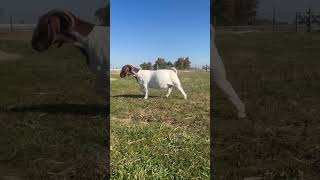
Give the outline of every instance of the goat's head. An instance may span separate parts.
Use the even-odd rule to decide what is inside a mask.
[[[70,34],[69,34],[71,30],[75,25],[75,16],[69,12],[60,10],[52,10],[40,17],[36,26],[33,32],[32,41],[32,48],[36,50],[41,51],[47,50],[50,46],[57,43],[59,48],[64,42],[73,42],[74,40]]]
[[[132,65],[126,65],[124,66],[123,66],[120,73],[120,77],[123,78],[127,76],[134,75],[136,75],[138,72],[140,70]]]

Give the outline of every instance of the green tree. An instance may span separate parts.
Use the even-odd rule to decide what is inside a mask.
[[[174,62],[174,66],[178,69],[189,69],[191,65],[191,60],[190,62],[189,57],[184,58],[182,57],[181,57],[177,59],[178,60]]]
[[[109,3],[106,3],[106,6],[102,8],[98,8],[95,12],[94,15],[99,21],[101,25],[106,26],[110,26],[110,8]]]
[[[139,66],[144,70],[152,70],[152,63],[150,62],[146,63],[146,62],[143,63]]]
[[[173,67],[174,66],[172,62],[170,61],[167,62],[167,67]]]
[[[189,57],[187,57],[185,58],[184,69],[189,69],[191,66],[191,60],[190,62]]]
[[[153,69],[156,69],[154,70],[159,69],[166,69],[167,67],[167,63],[164,58],[158,58],[155,62],[154,66],[153,64]]]
[[[231,7],[229,2],[228,4],[228,1],[222,0],[211,0],[210,13],[210,18],[211,24],[214,24],[214,20],[216,20],[216,22],[218,25],[222,25],[231,24],[232,22],[232,18],[229,14],[228,16],[228,9],[232,8]]]
[[[253,22],[253,19],[256,15],[257,14],[258,0],[238,0],[234,16],[234,23],[235,21],[236,25],[240,25],[244,24],[245,25],[249,24]]]
[[[215,18],[216,16],[217,25],[240,25],[244,24],[246,25],[252,23],[253,23],[254,19],[255,18],[258,6],[258,0],[211,0],[211,23],[213,23],[214,16]]]

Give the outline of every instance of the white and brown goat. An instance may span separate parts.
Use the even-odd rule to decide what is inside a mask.
[[[185,100],[186,98],[187,100],[187,96],[182,87],[175,68],[168,69],[154,70],[141,70],[137,68],[132,65],[124,65],[120,73],[120,77],[123,78],[127,76],[132,75],[136,77],[137,81],[140,86],[140,91],[144,93],[144,99],[148,99],[149,88],[160,89],[168,89],[168,93],[167,93],[166,97],[169,97],[171,93],[173,87],[176,87],[182,94]]]
[[[110,49],[109,38],[110,26],[109,21],[107,22],[107,26],[98,26],[80,19],[70,12],[63,10],[52,9],[40,17],[36,26],[33,32],[32,41],[32,48],[38,51],[44,51],[55,44],[59,47],[61,47],[63,43],[69,43],[80,49],[86,58],[90,70],[96,74],[97,78],[97,90],[100,95],[107,96],[109,87],[107,83],[109,67]],[[107,20],[110,20],[108,16]]]

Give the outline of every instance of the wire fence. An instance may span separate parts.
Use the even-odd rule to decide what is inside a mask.
[[[210,72],[210,66],[206,64],[207,65],[192,65],[188,68],[184,69],[178,69],[178,71],[185,72]],[[110,65],[110,72],[113,73],[118,73],[120,72],[122,67],[117,65]],[[169,67],[167,68],[165,69],[167,69],[171,68]]]
[[[35,26],[35,24],[0,24],[0,31],[11,32],[22,30],[32,30]]]
[[[215,24],[215,28],[217,32],[230,32],[235,33],[258,32],[320,32],[320,12],[312,11],[311,8],[308,9],[304,11],[297,12],[294,14],[292,14],[292,20],[294,21],[288,22],[282,22],[277,19],[277,15],[276,10],[274,7],[273,17],[268,19],[262,19],[255,21],[250,25],[242,25],[220,26],[216,26]],[[216,25],[216,20],[215,23]]]

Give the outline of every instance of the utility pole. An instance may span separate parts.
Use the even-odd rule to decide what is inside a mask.
[[[11,32],[13,32],[13,20],[11,15],[10,17],[10,24]]]
[[[296,28],[296,32],[298,32],[298,12],[296,12],[296,17],[295,22]]]
[[[309,8],[308,15],[307,29],[308,32],[311,32],[311,14],[312,16],[311,12],[311,8]]]
[[[4,19],[3,20],[4,15],[4,9],[2,8],[0,8],[0,24]]]
[[[276,8],[274,8],[273,17],[273,33],[275,31],[276,19],[275,15],[276,17]]]

